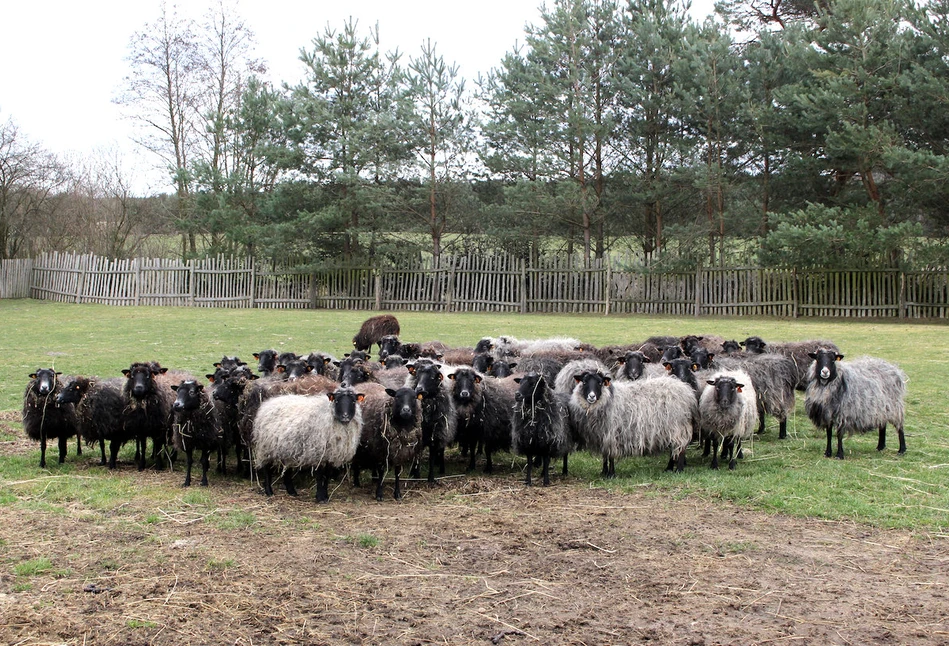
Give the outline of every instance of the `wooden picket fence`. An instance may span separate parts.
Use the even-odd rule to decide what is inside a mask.
[[[29,261],[4,261],[0,267],[0,298],[29,297],[63,302],[132,305],[294,309],[345,309],[455,312],[643,314],[686,316],[832,317],[837,318],[940,319],[949,318],[949,271],[852,270],[789,270],[754,268],[703,268],[693,271],[648,272],[615,268],[601,258],[586,266],[572,257],[545,259],[534,265],[510,256],[444,256],[438,265],[424,264],[403,268],[344,265],[311,270],[265,266],[250,259],[219,257],[186,262],[146,258],[115,260],[91,255],[48,253]]]

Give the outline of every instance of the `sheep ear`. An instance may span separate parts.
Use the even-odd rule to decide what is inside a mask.
[[[260,358],[260,354],[258,353],[253,353],[252,355],[255,359],[259,359]]]
[[[179,385],[176,385],[174,384],[170,386],[173,391],[177,391],[179,389]]]
[[[204,389],[204,385],[201,383],[196,382],[196,387],[199,392],[203,391]]]
[[[215,381],[214,374],[205,374],[206,377],[210,383],[214,383]]]
[[[817,358],[817,353],[815,352],[809,352],[808,355],[812,360],[816,360]]]
[[[843,359],[845,355],[839,354],[836,355],[836,360],[839,361]]]
[[[691,370],[694,372],[699,370],[700,368],[698,364],[693,362],[691,365]]]
[[[739,393],[741,393],[744,386],[743,384],[736,384],[736,391]]]
[[[282,364],[281,364],[277,366],[276,367],[275,371],[282,374],[282,373],[286,372],[286,367]]]
[[[30,379],[36,379],[37,377],[37,373],[31,373],[29,376]]]
[[[424,398],[424,393],[420,393],[422,392],[418,393],[417,394],[417,400],[422,401]]]
[[[359,403],[363,402],[365,398],[365,394],[363,393],[357,393],[356,396],[356,401]]]
[[[582,380],[582,375],[574,375],[574,379],[576,383],[580,383]]]
[[[522,380],[522,378],[518,377],[514,377],[516,378],[513,378],[514,383],[520,384]]]
[[[609,377],[605,377],[603,381],[603,383],[605,386],[609,386],[611,382],[611,378]]]
[[[708,380],[705,382],[709,385],[710,385],[714,386],[716,382],[714,381],[716,380]]]
[[[451,380],[455,380],[456,377],[454,373],[452,373],[448,375],[448,378]]]
[[[386,394],[392,397],[393,397],[397,394],[396,391],[391,388],[386,387],[385,390]]]
[[[708,356],[708,361],[712,361],[714,358],[715,354],[711,353],[709,353]]]
[[[624,365],[626,362],[626,357],[620,357],[615,361],[620,365]]]
[[[643,356],[643,363],[652,363],[651,359],[648,357]]]
[[[482,378],[481,377],[476,375],[475,378],[475,383],[480,383],[482,382]]]
[[[335,393],[326,393],[329,401],[331,402],[335,401]]]
[[[124,369],[120,372],[127,377],[130,375],[130,370],[128,369]]]
[[[218,368],[222,366],[221,362],[217,362],[213,363],[213,366]]]
[[[666,368],[667,371],[671,372],[672,368],[672,364],[671,363],[667,361],[663,361],[662,365]]]
[[[327,365],[331,363],[331,359],[328,357],[324,357],[323,359],[324,365]]]

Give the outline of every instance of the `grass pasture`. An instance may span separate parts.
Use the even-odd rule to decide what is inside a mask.
[[[497,474],[463,476],[463,460],[449,451],[451,475],[435,488],[412,482],[402,503],[373,501],[367,481],[360,491],[339,482],[328,506],[316,505],[308,488],[295,500],[280,492],[268,500],[247,480],[210,473],[210,487],[181,489],[181,465],[175,473],[133,470],[128,446],[115,473],[100,467],[93,449],[76,458],[74,441],[62,466],[52,445],[46,470],[39,470],[39,447],[23,439],[18,414],[28,373],[49,365],[66,374],[116,376],[133,361],[148,360],[203,376],[224,354],[246,358],[265,348],[344,354],[367,312],[130,308],[0,300],[0,514],[0,643],[174,644],[184,642],[262,644],[363,643],[760,643],[944,643],[949,633],[944,601],[949,581],[945,560],[949,522],[949,328],[939,324],[743,319],[397,313],[404,339],[472,346],[483,335],[509,334],[522,338],[568,335],[596,345],[638,340],[654,334],[716,334],[740,340],[754,333],[772,341],[823,338],[834,341],[848,358],[868,354],[898,363],[909,376],[905,456],[897,456],[895,431],[889,434],[887,450],[876,452],[876,434],[847,438],[845,461],[823,458],[824,443],[803,412],[802,395],[783,442],[772,419],[735,470],[712,471],[693,447],[683,474],[664,473],[665,457],[619,460],[616,480],[602,481],[598,457],[571,455],[571,474],[546,489],[521,486],[523,459],[504,455],[495,460]]]

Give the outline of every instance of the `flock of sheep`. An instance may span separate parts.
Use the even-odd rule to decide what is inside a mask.
[[[595,348],[570,337],[522,341],[511,337],[483,338],[471,349],[401,341],[398,320],[389,314],[368,318],[353,339],[354,350],[341,359],[317,351],[305,356],[268,350],[255,353],[256,372],[238,357],[224,357],[204,379],[150,362],[136,362],[115,378],[62,375],[49,367],[32,373],[24,395],[23,424],[27,436],[41,443],[40,468],[46,467],[47,440],[58,439],[60,463],[65,460],[68,438],[77,437],[77,455],[85,444],[99,447],[101,463],[115,469],[120,447],[135,441],[138,470],[146,468],[148,440],[156,467],[184,452],[186,459],[185,487],[190,485],[195,451],[202,467],[201,484],[207,486],[211,455],[215,455],[219,472],[226,473],[228,454],[236,456],[238,473],[257,476],[268,496],[273,494],[273,475],[281,477],[287,492],[295,495],[294,475],[305,470],[315,474],[317,501],[329,500],[328,479],[348,468],[357,487],[362,469],[371,469],[377,499],[382,500],[387,473],[394,474],[394,498],[402,498],[401,479],[404,469],[421,478],[421,459],[427,456],[429,482],[445,470],[445,448],[456,444],[472,470],[483,453],[486,473],[493,469],[492,454],[508,450],[527,457],[526,484],[531,485],[533,467],[540,467],[544,485],[550,484],[550,460],[561,460],[566,474],[570,452],[583,449],[603,459],[603,476],[614,477],[617,458],[648,455],[668,455],[668,470],[683,470],[687,446],[699,441],[716,469],[720,458],[734,470],[744,442],[763,429],[765,414],[779,419],[779,437],[786,437],[786,421],[795,404],[795,390],[804,390],[807,415],[827,436],[826,456],[842,459],[845,434],[877,430],[882,451],[888,423],[897,427],[900,453],[904,453],[905,374],[895,365],[874,357],[845,361],[834,343],[821,340],[767,344],[756,336],[739,343],[712,336],[655,337],[636,343]],[[377,361],[368,353],[377,344]]]

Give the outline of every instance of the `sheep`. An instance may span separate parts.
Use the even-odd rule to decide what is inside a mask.
[[[126,406],[123,390],[125,379],[121,378],[98,379],[94,377],[72,376],[64,380],[63,387],[56,400],[61,404],[74,404],[79,434],[88,446],[98,441],[101,455],[100,464],[115,470],[118,451],[126,442],[136,439],[133,430],[126,427],[123,416]],[[110,442],[110,456],[107,462],[105,451],[105,441]]]
[[[688,385],[673,379],[650,379],[627,382],[614,382],[608,374],[600,371],[587,371],[574,376],[576,385],[568,401],[572,422],[589,451],[600,453],[603,459],[603,476],[609,478],[615,477],[615,458],[652,454],[665,450],[671,451],[667,470],[683,471],[685,461],[685,450],[698,429],[698,413],[694,392]]]
[[[544,376],[536,372],[530,372],[521,377],[516,377],[512,380],[518,385],[511,423],[511,445],[514,452],[527,456],[526,485],[532,486],[532,467],[538,460],[542,470],[543,486],[550,486],[549,470],[551,458],[563,457],[565,461],[573,446],[569,422],[568,395],[553,390]]]
[[[364,397],[347,386],[321,396],[286,395],[269,399],[261,405],[253,424],[252,443],[256,468],[262,473],[265,492],[269,497],[273,495],[271,469],[277,467],[283,471],[289,494],[297,495],[291,481],[286,477],[291,469],[310,468],[316,470],[316,501],[322,503],[329,502],[328,483],[330,468],[343,468],[353,460],[361,438],[362,414],[359,404]]]
[[[741,450],[742,442],[753,436],[757,420],[757,397],[750,378],[745,372],[738,370],[716,372],[707,382],[710,387],[704,390],[699,401],[699,409],[702,437],[711,439],[712,455],[711,469],[718,469],[718,448],[720,439],[722,443],[722,459],[728,459],[729,470],[735,469],[737,455]]]
[[[383,336],[390,335],[398,336],[400,333],[400,326],[396,317],[389,314],[384,314],[371,317],[365,320],[362,324],[359,330],[352,340],[353,345],[356,350],[369,351],[373,344],[378,344]]]
[[[779,354],[741,355],[713,358],[709,361],[711,366],[722,369],[739,369],[748,374],[756,392],[759,420],[757,434],[765,432],[765,414],[774,416],[779,421],[779,439],[785,439],[787,435],[787,419],[795,407],[795,389],[798,377],[794,363],[790,358]]]
[[[722,345],[722,354],[727,355],[737,354],[741,352],[741,346],[737,340],[726,340]]]
[[[705,335],[701,336],[691,335],[687,335],[679,338],[678,344],[682,349],[685,356],[691,356],[694,351],[701,348],[706,350],[713,354],[721,354],[725,340],[723,337],[715,335]]]
[[[67,450],[67,442],[70,437],[77,436],[77,457],[82,455],[80,435],[74,405],[70,403],[59,403],[59,396],[62,391],[62,385],[57,376],[62,374],[51,368],[43,368],[29,375],[29,381],[24,393],[22,412],[22,421],[24,430],[30,439],[40,442],[41,448],[40,468],[46,468],[46,451],[48,438],[58,438],[59,463],[64,463]]]
[[[330,373],[333,363],[336,359],[331,355],[320,352],[312,352],[301,359],[311,368],[315,374],[320,374],[329,376],[335,379],[335,375]]]
[[[877,429],[879,434],[877,450],[882,451],[886,445],[886,424],[891,423],[897,427],[900,456],[906,453],[906,445],[904,431],[906,374],[895,365],[879,358],[863,357],[843,363],[843,356],[831,348],[821,348],[810,354],[813,361],[808,372],[808,384],[805,393],[805,410],[816,427],[826,429],[827,444],[824,456],[832,457],[832,435],[835,428],[837,432],[837,459],[844,459],[843,434],[861,433]]]
[[[446,381],[441,365],[426,359],[420,359],[406,366],[409,375],[404,386],[414,388],[416,393],[422,396],[421,402],[422,420],[422,446],[429,449],[428,483],[435,483],[435,465],[438,464],[440,475],[445,473],[444,451],[447,446],[454,442],[457,428],[457,419],[450,385]],[[420,465],[418,459],[413,466],[413,477],[420,477]]]
[[[468,471],[474,471],[478,445],[482,446],[486,459],[484,473],[493,472],[492,452],[511,449],[511,421],[517,387],[512,378],[499,379],[487,377],[470,367],[465,366],[457,368],[447,375],[451,382],[451,390],[457,417],[456,440],[467,448],[469,453]]]
[[[186,458],[186,475],[183,487],[190,487],[192,478],[193,453],[195,449],[201,450],[200,461],[202,468],[201,486],[208,486],[209,455],[211,450],[219,451],[223,442],[221,421],[215,410],[211,394],[205,390],[203,385],[193,380],[183,380],[178,384],[172,385],[171,389],[177,394],[172,406],[172,444],[176,450],[185,452]]]
[[[138,471],[144,470],[146,461],[145,450],[147,439],[153,439],[153,458],[158,466],[158,454],[167,443],[172,406],[174,395],[168,384],[158,381],[157,377],[168,372],[166,368],[161,367],[155,362],[136,362],[121,371],[126,378],[122,393],[126,404],[123,416],[123,421],[127,429],[135,435],[137,444]]]
[[[277,358],[278,354],[275,349],[267,349],[259,352],[253,353],[253,357],[258,360],[258,371],[260,375],[265,377],[269,376],[275,371],[277,364]]]
[[[640,350],[629,350],[622,356],[616,358],[613,370],[614,377],[619,380],[625,380],[634,381],[641,378],[654,378],[666,375],[666,370],[662,366],[655,364]]]
[[[219,368],[228,371],[241,366],[245,366],[248,364],[236,356],[230,356],[224,355],[220,361],[213,364],[214,368]]]
[[[586,372],[600,372],[604,374],[611,374],[607,366],[595,358],[586,358],[568,362],[558,373],[554,380],[554,389],[558,392],[568,394],[572,393],[577,384],[575,377],[579,374]]]
[[[248,383],[259,378],[244,365],[230,371],[219,370],[206,376],[212,385],[211,398],[222,429],[222,437],[218,457],[220,472],[226,476],[226,454],[231,446],[235,447],[236,466],[238,474],[244,474],[243,466],[246,456],[247,444],[240,431],[241,412],[238,406]]]
[[[362,429],[360,441],[352,465],[354,486],[359,486],[359,472],[361,468],[370,467],[376,476],[376,500],[383,501],[383,482],[387,471],[393,468],[395,480],[393,497],[398,500],[403,497],[400,478],[404,467],[411,467],[417,457],[422,445],[422,437],[420,400],[422,396],[406,386],[395,390],[373,382],[360,385],[360,391],[365,397],[362,403]]]
[[[805,391],[808,381],[808,369],[811,364],[810,354],[821,348],[829,349],[839,353],[839,348],[830,341],[820,340],[809,340],[794,342],[780,342],[766,343],[761,337],[752,336],[739,343],[744,347],[746,353],[753,354],[773,353],[780,354],[789,358],[793,361],[797,375],[796,390]]]

